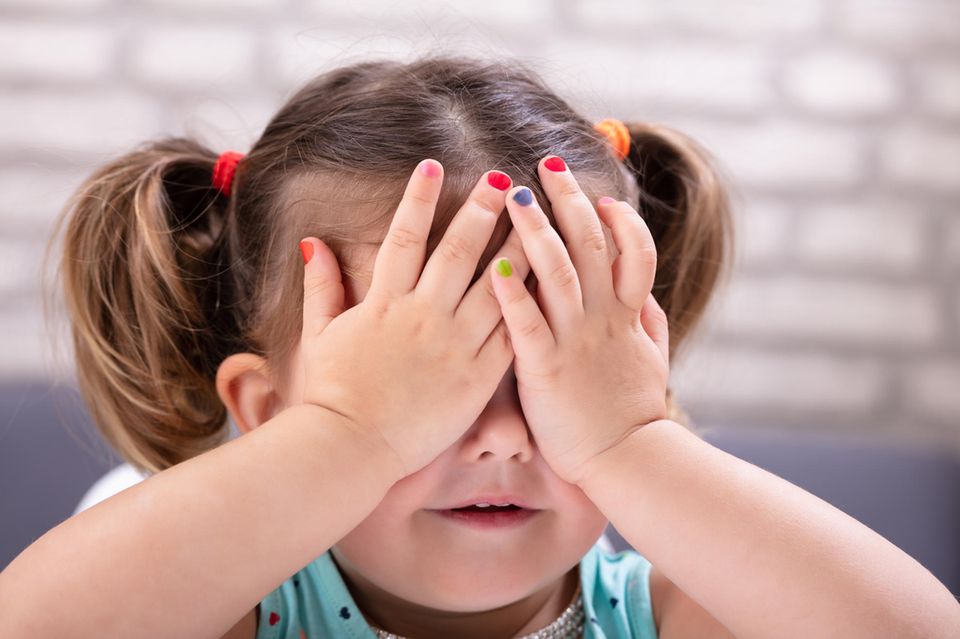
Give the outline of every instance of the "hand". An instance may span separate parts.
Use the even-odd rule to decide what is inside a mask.
[[[523,277],[499,275],[495,258],[490,273],[515,352],[515,372],[522,411],[543,457],[561,479],[579,485],[590,461],[644,425],[666,417],[666,387],[669,375],[668,330],[666,316],[651,294],[656,268],[656,249],[652,236],[640,215],[624,201],[592,205],[568,169],[553,172],[540,162],[539,175],[567,245],[556,231],[528,189],[529,205],[523,206],[512,198],[526,187],[516,187],[507,193],[507,208],[537,280],[537,302],[523,284]],[[601,223],[610,229],[619,255],[614,262]]]
[[[512,362],[513,354],[499,308],[486,278],[481,278],[466,291],[504,205],[505,192],[489,185],[485,173],[449,226],[443,238],[424,267],[426,245],[442,183],[442,166],[433,159],[420,162],[435,170],[434,177],[415,169],[375,260],[371,285],[363,301],[344,312],[344,290],[335,254],[317,238],[307,238],[317,253],[305,266],[302,348],[305,371],[304,402],[326,407],[347,417],[349,422],[384,445],[405,476],[425,466],[458,439],[480,415]],[[514,229],[503,244],[503,251],[529,272],[518,235]]]

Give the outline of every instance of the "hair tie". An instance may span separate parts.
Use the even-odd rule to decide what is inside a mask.
[[[219,156],[214,164],[212,174],[212,183],[219,191],[228,196],[230,195],[233,180],[237,166],[244,154],[234,151],[225,151]]]
[[[623,161],[628,156],[631,140],[629,130],[623,122],[615,118],[606,118],[596,123],[593,128],[605,136],[612,146],[619,160]]]

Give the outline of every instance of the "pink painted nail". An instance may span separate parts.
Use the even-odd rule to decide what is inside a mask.
[[[436,161],[427,159],[421,162],[419,166],[421,173],[428,177],[435,177],[440,175],[441,171],[440,165]]]
[[[604,205],[612,203],[616,201],[614,198],[607,196],[602,196],[598,201],[599,204]]]

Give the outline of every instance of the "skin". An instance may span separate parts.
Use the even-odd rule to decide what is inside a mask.
[[[398,634],[421,637],[475,637],[508,636],[532,632],[552,622],[570,604],[578,579],[577,563],[601,535],[608,521],[578,486],[560,478],[543,457],[528,428],[521,408],[511,354],[506,368],[478,416],[437,456],[393,485],[372,513],[330,550],[357,604],[372,623]],[[313,378],[305,366],[304,340],[286,371],[271,372],[266,362],[249,353],[233,355],[222,364],[218,377],[218,388],[241,433],[249,432],[284,408],[302,402],[309,391],[304,380]],[[516,491],[541,511],[527,524],[509,531],[474,531],[450,522],[428,510],[450,506],[487,488]],[[480,287],[490,287],[490,280],[478,282],[473,296],[447,284],[454,278],[425,270],[420,284],[435,282],[437,298],[446,294],[448,305],[462,299],[462,307],[493,324],[477,333],[482,341],[499,320],[500,310],[493,296]],[[373,282],[343,279],[343,311],[356,307],[368,296]],[[520,279],[529,270],[516,233],[504,245]],[[491,209],[503,204],[504,193],[481,182],[477,185]],[[361,272],[375,271],[377,251],[356,254]],[[459,276],[469,280],[476,262],[466,260]],[[469,230],[464,224],[463,233],[483,236],[484,229]]]

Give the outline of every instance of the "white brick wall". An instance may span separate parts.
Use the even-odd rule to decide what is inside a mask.
[[[519,57],[538,70],[557,91],[593,119],[609,116],[664,122],[694,135],[716,157],[734,195],[736,255],[734,275],[711,307],[704,326],[674,368],[674,388],[694,418],[774,428],[812,428],[901,432],[960,445],[960,191],[960,4],[954,0],[801,0],[776,4],[751,0],[651,2],[617,0],[493,1],[480,4],[378,1],[340,4],[301,0],[143,0],[0,0],[0,376],[57,375],[51,340],[43,335],[38,291],[39,259],[52,221],[74,187],[105,159],[160,134],[189,134],[217,150],[247,150],[282,100],[319,70],[372,57],[406,58],[435,51]]]

